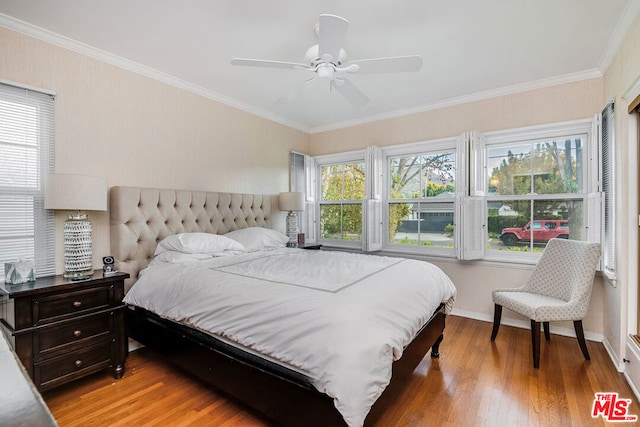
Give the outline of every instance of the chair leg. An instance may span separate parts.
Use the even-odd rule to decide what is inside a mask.
[[[539,368],[540,358],[540,322],[537,322],[531,319],[531,330],[532,346],[533,360],[534,368],[537,369]]]
[[[492,333],[491,337],[491,341],[494,341],[497,335],[500,326],[502,310],[502,306],[497,304],[495,304],[494,311],[494,320]]]
[[[543,322],[543,325],[544,333],[546,341],[550,341],[550,331],[549,322]]]
[[[588,352],[584,335],[583,327],[581,319],[576,321],[574,321],[574,326],[576,333],[577,339],[581,350],[585,358],[585,360],[590,360],[590,356]]]

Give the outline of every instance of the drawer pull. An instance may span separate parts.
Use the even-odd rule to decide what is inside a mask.
[[[79,368],[82,366],[82,361],[78,359],[78,360],[75,361],[75,365],[78,369]]]
[[[81,332],[80,330],[74,330],[73,334],[75,338],[76,337],[80,337],[82,333]]]
[[[73,304],[73,306],[77,308],[81,306],[82,304],[82,302],[80,301],[74,301]]]

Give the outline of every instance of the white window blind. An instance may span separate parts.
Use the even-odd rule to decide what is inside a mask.
[[[4,263],[22,259],[35,261],[37,277],[55,274],[55,225],[53,212],[44,210],[44,180],[49,172],[53,172],[54,150],[54,96],[45,93],[0,83],[0,271],[4,280]]]
[[[601,146],[601,183],[604,200],[603,218],[602,253],[603,271],[610,279],[615,279],[616,270],[615,225],[615,164],[614,147],[615,143],[614,134],[614,104],[610,101],[601,113],[601,124],[600,128]]]

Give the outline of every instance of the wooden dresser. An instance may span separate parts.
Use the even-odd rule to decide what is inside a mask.
[[[115,378],[121,378],[124,372],[127,342],[124,321],[125,306],[122,301],[124,293],[124,280],[130,276],[126,273],[118,273],[104,278],[101,270],[97,270],[89,280],[71,281],[61,275],[39,278],[35,282],[13,285],[0,283],[1,327],[33,382],[41,392],[97,371],[109,368]]]

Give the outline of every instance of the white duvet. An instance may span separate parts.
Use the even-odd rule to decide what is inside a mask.
[[[226,339],[288,365],[310,377],[314,386],[334,399],[335,405],[349,426],[361,426],[371,407],[389,383],[393,361],[401,358],[403,350],[443,301],[450,310],[456,291],[450,279],[438,267],[423,261],[337,252],[284,248],[276,250],[222,257],[185,264],[153,261],[125,297],[125,303],[144,308],[174,321],[185,323]]]

